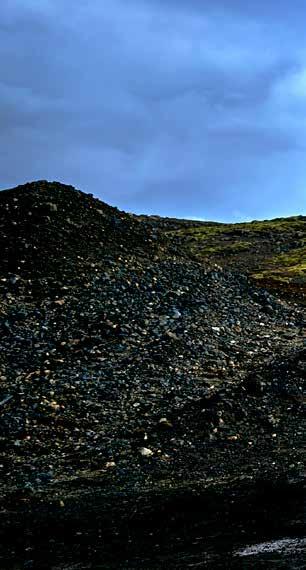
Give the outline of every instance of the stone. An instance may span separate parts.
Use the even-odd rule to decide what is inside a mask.
[[[139,449],[139,454],[140,452],[141,456],[145,457],[149,457],[153,455],[153,451],[151,449],[144,447],[143,447]]]

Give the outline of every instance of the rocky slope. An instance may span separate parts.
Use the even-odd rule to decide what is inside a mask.
[[[98,517],[105,548],[129,529],[140,524],[152,533],[149,522],[153,513],[174,521],[173,503],[195,494],[209,511],[210,492],[217,493],[221,502],[233,492],[237,501],[262,481],[267,485],[280,481],[300,487],[303,480],[303,383],[305,379],[304,311],[301,305],[287,302],[254,285],[244,274],[196,261],[151,218],[142,219],[119,211],[69,186],[41,181],[0,192],[1,255],[0,268],[1,299],[0,310],[0,437],[1,461],[0,505],[2,514],[1,532],[12,552],[3,553],[1,568],[14,558],[23,562],[25,541],[32,549],[39,527],[53,540],[69,521],[72,533],[85,534],[84,519]],[[8,537],[17,529],[24,530],[20,519],[27,520],[28,536],[13,546]]]
[[[206,264],[216,263],[225,268],[247,274],[255,284],[290,299],[305,303],[306,293],[306,217],[302,216],[244,223],[228,224],[209,222],[198,222],[194,221],[142,216],[143,220],[150,219],[155,226],[160,228],[165,234],[193,258]]]

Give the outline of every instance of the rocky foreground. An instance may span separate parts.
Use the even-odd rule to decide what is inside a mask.
[[[1,259],[0,264],[0,457],[1,568],[60,568],[163,567],[160,561],[152,567],[156,543],[171,568],[172,552],[179,552],[179,544],[203,524],[217,533],[234,520],[238,529],[241,513],[253,510],[252,521],[271,524],[268,513],[279,509],[279,498],[286,492],[294,505],[303,502],[305,419],[303,415],[305,376],[305,313],[302,305],[273,295],[255,285],[243,274],[194,261],[150,219],[125,214],[69,186],[41,181],[0,192]],[[173,563],[176,568],[189,567],[182,561]],[[37,540],[44,544],[37,555]],[[302,514],[297,524],[303,528]],[[208,558],[203,567],[213,564]]]

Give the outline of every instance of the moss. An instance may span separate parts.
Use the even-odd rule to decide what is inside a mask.
[[[239,242],[228,244],[212,246],[205,246],[199,250],[198,246],[193,249],[198,251],[199,254],[204,255],[214,254],[215,255],[227,255],[239,253],[240,251],[244,251],[248,250],[252,247],[252,243],[239,241]]]
[[[203,225],[181,228],[177,230],[171,230],[168,234],[180,236],[192,236],[200,239],[207,236],[211,236],[221,234],[229,234],[233,233],[237,235],[237,231],[242,233],[247,232],[264,232],[268,231],[275,232],[286,232],[293,233],[298,231],[305,232],[305,218],[301,217],[291,217],[289,218],[285,218],[270,220],[246,222],[231,224],[222,223],[218,224],[203,223]]]
[[[299,217],[281,218],[270,220],[247,222],[232,224],[205,222],[195,225],[193,221],[191,227],[186,220],[180,227],[168,232],[169,237],[176,239],[181,246],[195,258],[200,261],[217,263],[225,267],[249,274],[257,282],[269,282],[275,285],[279,284],[280,288],[295,285],[302,288],[306,287],[306,217]]]
[[[268,279],[266,278],[287,282],[298,279],[305,280],[306,284],[306,246],[300,248],[294,249],[287,253],[275,256],[266,261],[261,272],[255,272],[252,276],[256,279]]]

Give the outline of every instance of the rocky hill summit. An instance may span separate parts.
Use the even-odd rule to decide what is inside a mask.
[[[96,199],[92,195],[86,194],[70,186],[56,182],[38,181],[0,192],[1,250],[0,271],[4,276],[8,273],[22,277],[28,277],[37,281],[46,277],[50,280],[63,278],[71,279],[90,269],[92,263],[97,263],[106,257],[117,258],[120,254],[154,256],[156,237],[156,230],[150,229],[151,223],[139,223],[136,217],[127,214]]]
[[[107,546],[140,525],[148,541],[154,517],[165,516],[164,529],[177,515],[172,503],[187,495],[207,498],[217,489],[223,503],[225,496],[242,497],[245,487],[254,489],[259,481],[268,485],[280,481],[299,486],[303,480],[303,383],[305,379],[304,314],[302,305],[285,301],[254,285],[245,274],[193,259],[149,219],[140,219],[111,207],[89,195],[62,184],[39,181],[0,193],[1,256],[0,267],[0,451],[0,506],[2,514],[1,534],[14,556],[24,561],[23,521],[27,520],[27,544],[38,539],[56,541],[68,523],[75,536],[87,536],[89,518],[97,517],[104,541],[100,555],[107,556]],[[14,546],[8,536],[18,530],[21,541]],[[7,550],[1,558],[1,568],[6,568]],[[59,547],[52,554],[56,563]]]

